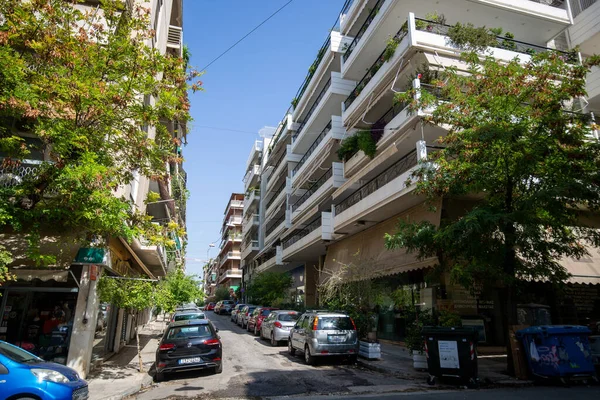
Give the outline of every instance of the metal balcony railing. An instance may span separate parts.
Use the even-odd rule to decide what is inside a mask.
[[[303,228],[295,230],[292,235],[285,240],[282,245],[284,250],[297,242],[312,232],[320,227],[322,223],[320,214],[319,216],[308,224]]]
[[[275,190],[274,189],[273,194],[272,196],[266,205],[265,211],[266,210],[268,210],[273,203],[285,188],[286,186],[286,181],[284,180],[280,186]]]
[[[323,139],[330,131],[332,125],[330,121],[306,152],[298,164],[294,168],[292,171],[292,178],[296,174],[319,145]]]
[[[333,169],[329,168],[320,178],[311,185],[308,189],[292,206],[292,212],[296,211],[299,207],[303,204],[316,192],[317,192],[320,187],[331,177],[333,173]]]
[[[267,261],[271,259],[276,256],[276,249],[272,248],[259,256],[256,260],[256,262],[259,266],[263,264]]]
[[[366,73],[363,77],[358,83],[355,88],[344,102],[345,109],[347,110],[353,102],[356,99],[386,61],[384,57],[386,50],[385,50],[379,55],[374,63],[368,69]],[[408,23],[404,23],[400,30],[396,34],[393,39],[399,43],[407,36],[408,32]]]
[[[8,161],[6,159],[0,158],[0,187],[11,187],[19,185],[25,180],[29,179],[38,175],[42,167],[43,162],[36,160]]]
[[[578,15],[591,6],[596,3],[597,0],[568,0],[570,1],[571,9],[573,16],[574,17],[579,16]],[[533,1],[540,2],[544,2],[544,0],[535,0]],[[557,7],[561,8],[565,7],[561,7],[557,5]],[[557,4],[560,1],[556,1]],[[560,3],[564,3],[561,0]]]
[[[310,109],[303,120],[298,129],[294,134],[292,138],[293,138],[294,142],[310,118],[323,97],[331,85],[331,77],[325,85],[313,103]]]
[[[550,51],[558,53],[564,58],[566,62],[573,63],[578,63],[577,53],[573,52],[567,52],[517,40],[501,36],[496,36],[498,45],[495,47],[529,55]],[[448,35],[448,31],[452,26],[420,18],[415,18],[416,29],[422,31],[443,35]]]
[[[326,40],[319,50],[316,58],[313,63],[309,69],[309,71],[297,93],[294,99],[294,103],[298,104],[302,97],[312,78],[325,54],[330,46],[331,38],[329,34]]]
[[[367,18],[359,30],[351,43],[346,50],[342,57],[343,62],[347,62],[346,61],[352,53],[367,29],[375,18],[378,13],[380,8],[383,4],[385,0],[379,0],[375,5],[367,17]]]
[[[285,221],[285,215],[284,213],[281,217],[276,220],[269,223],[266,229],[266,237],[267,237],[278,227]]]

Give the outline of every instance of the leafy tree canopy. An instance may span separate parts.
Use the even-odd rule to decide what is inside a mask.
[[[276,303],[277,301],[281,302],[288,296],[288,291],[291,287],[293,283],[293,279],[288,273],[267,272],[263,272],[254,277],[250,284],[246,289],[246,293],[249,299],[256,304],[261,304],[266,306],[270,306]]]
[[[182,269],[177,269],[168,273],[165,279],[158,284],[155,294],[155,305],[166,312],[173,312],[178,305],[186,304],[203,298],[204,294],[200,286],[200,282],[192,275],[186,275]]]
[[[221,286],[216,289],[215,294],[215,300],[216,302],[230,299],[231,297],[229,290],[229,288]]]
[[[155,242],[167,241],[164,228],[151,224],[148,217],[137,213],[127,199],[116,195],[117,189],[132,182],[134,171],[156,180],[168,180],[166,164],[181,162],[176,149],[181,141],[170,134],[163,122],[174,121],[183,127],[190,119],[187,89],[201,89],[194,81],[199,74],[186,68],[185,59],[160,52],[149,45],[155,33],[150,29],[149,10],[137,4],[130,11],[119,0],[102,0],[100,9],[85,10],[77,6],[77,0],[3,0],[0,4],[0,147],[2,182],[0,186],[0,228],[34,233],[47,226],[69,232],[85,230],[91,234],[120,236],[128,239],[143,234]],[[44,158],[44,163],[31,165],[23,160]]]

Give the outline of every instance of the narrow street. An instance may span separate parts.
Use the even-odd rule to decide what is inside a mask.
[[[195,371],[168,376],[166,381],[158,383],[135,397],[140,400],[175,398],[196,398],[267,397],[293,395],[326,395],[333,394],[348,395],[352,393],[379,393],[395,391],[418,391],[426,388],[423,382],[417,382],[399,379],[351,365],[346,361],[337,359],[320,361],[315,367],[306,365],[301,356],[290,357],[284,343],[277,347],[271,347],[268,341],[259,339],[231,322],[228,316],[219,316],[208,311],[208,316],[219,329],[223,345],[224,368],[222,374],[215,374],[211,371]]]

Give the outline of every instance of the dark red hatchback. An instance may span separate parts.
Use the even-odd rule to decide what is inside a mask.
[[[252,314],[248,320],[247,327],[247,331],[253,332],[256,337],[260,331],[263,320],[269,315],[271,311],[275,310],[279,310],[278,308],[268,307],[257,307]]]

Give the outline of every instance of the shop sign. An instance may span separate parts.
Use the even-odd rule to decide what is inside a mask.
[[[77,254],[75,259],[74,264],[98,264],[107,265],[107,260],[108,252],[103,248],[80,248]]]

